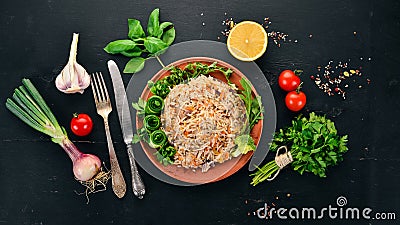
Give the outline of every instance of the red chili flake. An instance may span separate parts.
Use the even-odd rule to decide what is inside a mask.
[[[315,78],[312,74],[310,77],[311,80],[314,80]]]
[[[365,79],[367,80],[367,84],[370,84],[371,80],[369,79]]]

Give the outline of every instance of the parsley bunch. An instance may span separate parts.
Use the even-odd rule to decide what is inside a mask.
[[[343,155],[348,149],[346,145],[347,141],[347,135],[339,136],[335,127],[335,123],[323,116],[319,116],[312,112],[308,118],[301,116],[298,117],[292,121],[292,125],[276,132],[270,147],[271,151],[275,151],[281,146],[287,146],[291,153],[294,161],[291,164],[293,169],[301,174],[305,172],[310,172],[320,177],[326,177],[326,173],[328,166],[336,165],[343,160]],[[250,174],[253,178],[251,184],[254,186],[266,180],[279,170],[279,167],[274,160],[273,160],[257,170],[254,174]]]

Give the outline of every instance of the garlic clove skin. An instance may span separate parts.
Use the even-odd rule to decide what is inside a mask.
[[[57,77],[55,82],[57,89],[64,93],[70,94],[75,93],[83,93],[86,88],[90,85],[90,76],[86,71],[81,65],[77,63],[76,59],[77,51],[77,47],[79,34],[74,33],[73,36],[68,63]]]
[[[76,63],[75,65],[69,66],[66,67],[68,71],[64,69],[57,77],[55,81],[55,82],[57,89],[64,93],[70,94],[78,92],[82,94],[86,88],[90,85],[90,77],[88,73],[86,71],[80,64]],[[75,76],[71,76],[71,74],[75,74]]]

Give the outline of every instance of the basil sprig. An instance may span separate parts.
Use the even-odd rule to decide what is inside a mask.
[[[157,8],[152,11],[149,17],[147,27],[147,36],[139,20],[135,19],[128,19],[128,39],[115,40],[107,44],[107,46],[103,49],[110,54],[120,54],[131,58],[126,65],[123,72],[126,73],[136,73],[143,69],[145,64],[146,59],[157,56],[165,52],[165,51],[173,42],[175,38],[175,29],[173,23],[169,22],[164,22],[160,23],[159,18],[159,9]]]

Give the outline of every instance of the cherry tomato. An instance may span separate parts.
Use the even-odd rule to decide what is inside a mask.
[[[286,95],[285,102],[288,109],[295,112],[299,111],[305,106],[306,102],[306,96],[303,91],[296,92],[298,91],[291,91]]]
[[[92,130],[93,126],[93,124],[92,120],[89,115],[81,113],[82,114],[79,114],[75,113],[70,123],[70,127],[73,133],[78,136],[85,136],[89,134]]]
[[[278,81],[280,88],[286,91],[293,91],[297,89],[301,82],[299,76],[296,75],[294,71],[290,70],[285,70],[281,72],[279,76]]]

